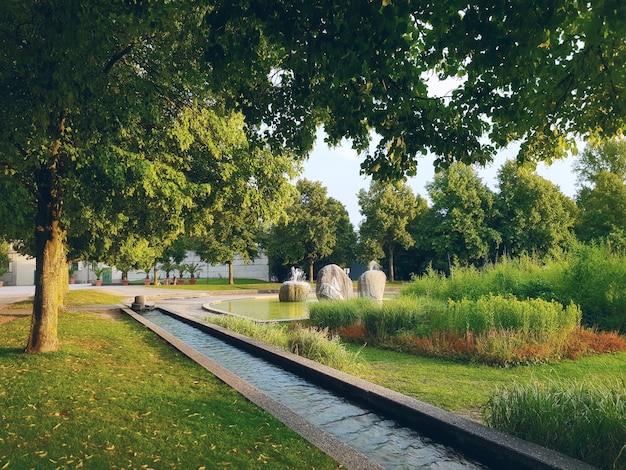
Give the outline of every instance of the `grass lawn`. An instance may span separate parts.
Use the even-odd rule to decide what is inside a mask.
[[[238,278],[234,280],[234,284],[230,285],[227,278],[196,278],[196,285],[189,284],[189,279],[185,277],[185,284],[179,285],[168,285],[162,284],[158,286],[152,286],[160,289],[183,290],[207,290],[211,291],[220,290],[237,290],[272,289],[276,290],[280,289],[281,283],[264,282],[258,279],[254,279]],[[143,281],[133,281],[131,285],[143,285]],[[159,280],[163,283],[163,278]]]
[[[70,466],[92,468],[223,468],[336,468],[337,464],[266,413],[258,409],[198,366],[176,352],[139,325],[124,317],[117,319],[91,312],[66,312],[61,315],[59,333],[63,348],[59,353],[31,356],[21,352],[27,338],[30,318],[23,318],[0,326],[0,430],[0,468],[53,468]],[[566,360],[555,363],[504,368],[424,357],[347,343],[348,350],[359,351],[363,364],[353,372],[365,379],[456,413],[480,420],[482,410],[495,390],[515,383],[523,385],[533,382],[572,381],[595,383],[626,382],[626,353],[591,355],[574,361]],[[76,290],[68,294],[65,305],[117,304],[122,298],[90,290]]]
[[[271,416],[249,402],[209,373],[174,350],[143,327],[128,318],[81,311],[68,311],[60,315],[59,334],[62,350],[56,354],[28,355],[22,352],[28,335],[30,318],[23,318],[0,325],[0,469],[47,468],[235,468],[239,469],[274,468],[337,468],[338,464]]]
[[[423,357],[365,346],[347,345],[350,350],[361,350],[360,355],[367,365],[359,371],[362,378],[456,413],[480,419],[481,408],[486,404],[492,392],[498,387],[507,386],[514,382],[524,384],[533,381],[562,380],[573,380],[605,383],[611,381],[620,380],[626,383],[626,352],[588,356],[575,361],[569,360],[548,364],[504,368]]]

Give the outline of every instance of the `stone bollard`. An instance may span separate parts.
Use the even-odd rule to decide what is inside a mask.
[[[145,310],[145,296],[143,295],[137,295],[139,296],[135,296],[135,300],[133,304],[132,302],[131,308],[132,310],[137,311],[141,311]]]

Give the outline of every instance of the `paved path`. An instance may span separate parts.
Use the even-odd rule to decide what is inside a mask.
[[[74,284],[69,286],[70,290],[91,289],[125,297],[122,303],[130,306],[136,296],[143,295],[148,300],[162,306],[203,319],[211,314],[203,309],[202,305],[211,301],[224,300],[246,296],[259,296],[256,290],[224,291],[212,291],[190,290],[183,289],[177,290],[154,287],[148,287],[141,285],[131,285],[127,286],[115,285],[95,286],[88,284]],[[32,313],[30,309],[26,310],[9,309],[5,308],[10,304],[33,297],[35,290],[34,286],[2,286],[0,290],[0,320],[5,319],[28,315]]]

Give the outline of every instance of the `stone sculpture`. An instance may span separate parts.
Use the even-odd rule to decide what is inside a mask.
[[[351,298],[353,293],[353,286],[352,281],[347,275],[342,268],[334,264],[323,267],[318,273],[316,287],[316,296],[318,300],[347,300]]]
[[[357,289],[359,297],[372,299],[373,300],[382,301],[384,294],[386,282],[386,276],[384,272],[379,270],[367,270],[358,278]]]
[[[311,289],[309,283],[305,281],[305,276],[303,271],[298,268],[292,267],[289,280],[285,281],[281,286],[279,292],[279,302],[302,302],[306,301]]]

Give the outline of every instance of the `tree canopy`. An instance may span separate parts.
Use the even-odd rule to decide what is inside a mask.
[[[495,226],[502,236],[500,251],[505,254],[515,256],[525,253],[542,257],[548,254],[556,254],[568,248],[575,239],[573,230],[578,212],[574,201],[566,196],[552,183],[526,168],[517,166],[514,161],[509,161],[502,166],[498,174],[499,192],[496,196],[495,210],[497,219]]]
[[[617,1],[540,0],[531,3],[521,0],[484,4],[469,4],[465,1],[456,0],[440,5],[430,1],[427,15],[418,16],[430,29],[425,35],[425,51],[431,64],[437,68],[440,78],[457,77],[463,82],[449,97],[451,115],[464,118],[457,125],[487,132],[490,146],[501,146],[517,140],[522,142],[519,160],[538,161],[562,157],[574,146],[576,137],[594,141],[598,138],[622,134],[626,123],[626,102],[623,97],[626,87],[626,24],[622,19],[626,13],[626,3]]]
[[[363,169],[377,179],[398,178],[416,173],[418,157],[430,149],[440,165],[489,161],[496,147],[521,139],[524,159],[550,159],[563,154],[573,137],[619,134],[624,129],[626,72],[624,48],[626,4],[613,1],[544,0],[529,7],[527,2],[514,0],[498,5],[469,5],[465,2],[382,1],[234,0],[209,4],[199,0],[166,1],[6,0],[0,3],[0,186],[7,191],[2,205],[17,202],[14,216],[1,221],[0,233],[19,240],[37,259],[37,282],[28,352],[57,350],[56,322],[67,255],[106,255],[123,239],[136,235],[155,247],[208,222],[216,194],[236,186],[235,180],[218,176],[247,160],[238,160],[241,131],[252,146],[303,158],[313,145],[317,126],[323,126],[331,144],[346,136],[357,150],[365,151],[374,132],[381,138],[375,150],[364,157]],[[428,96],[428,71],[463,81],[450,97]]]
[[[419,197],[414,196],[410,187],[403,183],[390,184],[375,181],[371,183],[369,191],[361,190],[358,195],[361,214],[365,217],[360,226],[360,239],[363,255],[369,260],[379,261],[385,257],[388,261],[389,280],[395,281],[394,253],[397,246],[406,249],[414,245],[415,241],[407,229],[412,221],[417,215],[419,207],[423,207],[419,202]]]
[[[341,203],[327,196],[327,189],[319,182],[313,182],[302,178],[296,184],[297,193],[293,198],[291,203],[285,207],[285,217],[270,226],[265,238],[264,247],[269,257],[283,266],[298,265],[305,265],[309,279],[313,280],[314,274],[313,270],[315,262],[325,259],[339,264],[341,259],[333,260],[332,256],[339,242],[347,237],[341,231],[348,229],[353,231],[347,212]],[[339,258],[344,258],[346,249],[344,246],[339,252]]]
[[[492,191],[483,183],[470,166],[460,163],[454,163],[447,169],[436,174],[434,180],[426,186],[432,203],[430,224],[433,248],[439,256],[447,258],[449,263],[459,263],[463,265],[484,262],[493,254],[501,239],[499,232],[493,226],[495,197]]]

